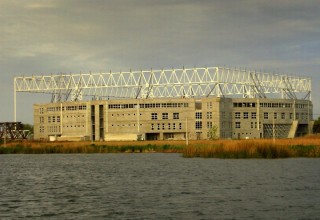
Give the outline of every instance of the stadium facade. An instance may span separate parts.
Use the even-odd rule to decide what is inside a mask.
[[[313,106],[311,100],[311,79],[305,77],[281,74],[272,74],[217,67],[203,68],[181,69],[110,73],[57,75],[33,77],[15,77],[15,92],[38,92],[51,94],[52,99],[50,103],[40,104],[34,104],[34,138],[48,140],[90,140],[97,141],[120,140],[163,140],[231,139],[288,138],[305,135],[311,132],[313,123]]]

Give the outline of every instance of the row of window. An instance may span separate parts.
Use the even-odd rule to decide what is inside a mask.
[[[280,113],[274,112],[273,114],[273,118],[276,119],[286,119],[286,113]],[[296,119],[308,119],[308,114],[306,113],[296,113]],[[235,112],[235,119],[241,119],[241,112]],[[243,119],[249,119],[249,112],[243,112]],[[256,119],[257,115],[257,113],[255,112],[251,112],[251,119]],[[269,119],[269,114],[271,114],[272,113],[264,112],[264,119]],[[293,119],[293,113],[289,113],[289,119]]]
[[[291,103],[260,103],[260,107],[265,108],[292,108],[293,106],[293,104]],[[256,104],[258,103],[246,102],[235,102],[234,104],[233,102],[233,107],[237,108],[238,107],[256,107]],[[309,106],[306,104],[295,104],[295,107],[298,108],[306,108]]]
[[[64,106],[62,107],[62,111],[66,110],[67,111],[85,110],[87,109],[87,106],[85,105],[82,105],[78,106]],[[61,111],[61,106],[56,106],[58,107],[48,107],[47,110],[49,112]],[[40,113],[43,113],[43,108],[41,109],[40,107]]]
[[[61,117],[59,116],[48,116],[48,123],[55,123],[55,122],[59,123],[61,121]],[[84,115],[65,115],[67,116],[63,116],[63,118],[75,118],[84,117]],[[42,117],[39,117],[39,119],[40,123],[44,123],[45,122],[44,117],[40,116]]]
[[[251,122],[251,126],[252,130],[253,128],[257,128],[258,125],[257,122]],[[237,129],[241,128],[241,122],[235,122],[235,128],[239,128]],[[259,122],[259,128],[261,128],[261,122]]]
[[[57,132],[61,132],[61,126],[47,126],[48,132],[51,133],[55,132],[55,133]],[[68,126],[63,126],[63,128],[76,128],[85,127],[85,125],[66,125]],[[45,126],[39,126],[39,131],[40,133],[44,133],[45,131]]]
[[[189,107],[189,104],[187,103],[147,103],[145,104],[139,104],[139,108],[172,108]],[[137,108],[138,104],[109,104],[108,107],[110,109],[122,109],[133,108]]]
[[[157,120],[158,118],[158,113],[151,113],[151,119],[153,120]],[[169,113],[162,113],[162,119],[164,120],[169,119]],[[173,113],[172,115],[172,119],[179,119],[179,113]]]
[[[115,124],[117,125],[113,124],[110,126],[114,127],[115,126],[119,127],[122,126],[122,127],[126,126],[131,127],[131,126],[135,127],[137,125],[135,124],[130,125],[132,124],[125,125],[127,124],[123,124],[119,125],[121,124]],[[142,126],[142,124],[139,125]]]
[[[48,123],[50,123],[53,122],[51,123],[60,122],[60,116],[48,116]]]
[[[174,130],[178,129],[181,130],[182,128],[182,123],[166,123],[168,124],[162,123],[163,124],[158,123],[156,124],[151,124],[151,130],[161,130],[162,127],[162,130],[172,130],[170,129]]]
[[[59,126],[49,126],[47,127],[48,129],[49,134],[50,133],[54,133],[61,132],[61,127]]]

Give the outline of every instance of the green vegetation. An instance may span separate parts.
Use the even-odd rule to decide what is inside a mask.
[[[129,145],[117,146],[97,145],[93,144],[80,146],[65,146],[61,144],[55,145],[45,145],[38,147],[34,147],[30,145],[26,144],[19,144],[21,143],[8,147],[0,146],[0,154],[36,154],[59,153],[137,153],[156,152],[171,153],[175,153],[182,152],[183,146],[167,145],[150,145],[152,144],[144,145]]]
[[[278,139],[275,143],[271,140],[208,140],[190,141],[187,147],[185,141],[149,141],[99,142],[52,142],[30,141],[9,141],[6,146],[0,145],[0,154],[26,154],[71,153],[153,153],[157,152],[162,153],[181,153],[183,157],[188,158],[196,157],[209,158],[278,158],[301,157],[320,157],[320,138],[317,136],[311,136],[307,137],[294,139]]]
[[[313,133],[320,133],[320,118],[319,116],[317,120],[315,120],[313,128]]]

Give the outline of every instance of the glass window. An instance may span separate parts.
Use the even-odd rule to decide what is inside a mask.
[[[235,122],[235,128],[241,128],[241,122]]]
[[[157,114],[158,113],[151,113],[151,119],[153,120],[157,120],[158,119]]]
[[[173,113],[173,119],[179,119],[179,113]]]
[[[196,121],[195,123],[195,127],[197,130],[201,130],[202,128],[202,121]]]
[[[202,119],[202,112],[196,112],[196,116],[195,114],[196,119]]]
[[[235,112],[235,117],[236,119],[240,119],[240,112]]]
[[[162,119],[168,119],[168,113],[162,113]]]

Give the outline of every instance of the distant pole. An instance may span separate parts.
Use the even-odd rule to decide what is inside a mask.
[[[186,116],[186,144],[188,147],[188,121]]]
[[[273,142],[275,145],[275,112],[273,112]]]
[[[16,107],[16,79],[14,79],[14,122],[17,122],[17,118]]]
[[[7,133],[6,135],[7,124],[5,122],[4,130],[5,128],[4,135],[4,147],[6,147],[6,137]]]

